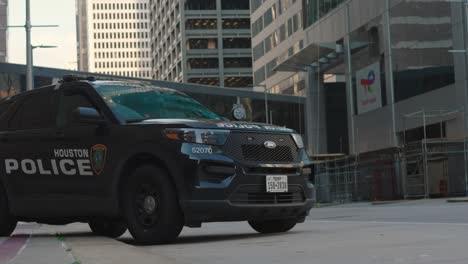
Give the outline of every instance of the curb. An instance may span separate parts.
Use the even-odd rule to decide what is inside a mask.
[[[456,198],[454,199],[450,199],[446,200],[448,204],[449,203],[468,203],[468,198]]]
[[[403,202],[405,201],[377,201],[375,202],[370,203],[373,205],[381,205],[394,204]]]

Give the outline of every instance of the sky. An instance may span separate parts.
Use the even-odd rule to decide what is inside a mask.
[[[59,28],[32,28],[32,45],[54,45],[59,47],[52,49],[34,49],[34,65],[46,67],[66,69],[76,69],[77,65],[76,48],[76,33],[75,0],[30,0],[31,4],[31,20],[33,25],[59,25]],[[9,28],[8,62],[12,63],[25,64],[26,60],[25,33],[24,28]],[[9,25],[25,25],[25,0],[9,0]]]

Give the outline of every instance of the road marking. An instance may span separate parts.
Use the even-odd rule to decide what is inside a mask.
[[[365,224],[394,224],[415,225],[443,225],[464,226],[468,226],[468,223],[444,223],[436,222],[432,223],[428,222],[407,222],[397,221],[393,222],[389,221],[357,221],[353,220],[345,221],[347,220],[342,221],[326,220],[315,220],[311,219],[306,222],[325,223],[344,223]]]
[[[1,244],[0,245],[0,263],[8,263],[10,262],[23,251],[26,246],[28,240],[29,240],[30,236],[25,234],[20,234],[22,235],[15,235],[9,238]]]

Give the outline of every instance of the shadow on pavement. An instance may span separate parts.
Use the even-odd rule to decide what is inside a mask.
[[[304,233],[300,231],[289,231],[291,232],[276,234],[259,234],[255,233],[233,234],[221,234],[199,235],[195,235],[181,236],[173,243],[170,245],[179,245],[188,244],[205,243],[217,242],[238,240],[253,239],[263,238],[270,237],[276,237],[274,236],[282,237],[299,233]],[[130,245],[140,245],[134,241],[132,237],[125,237],[117,240]]]
[[[97,236],[91,232],[63,232],[55,234],[51,233],[47,233],[35,232],[34,233],[32,236],[35,238],[47,238],[62,237],[66,238],[79,237],[99,237]]]

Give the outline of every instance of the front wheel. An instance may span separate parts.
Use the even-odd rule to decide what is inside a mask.
[[[129,230],[137,243],[146,244],[164,244],[172,242],[178,237],[183,227],[183,216],[178,201],[176,191],[166,171],[160,168],[149,165],[144,165],[135,169],[133,173],[130,177],[125,187],[123,204],[124,206],[124,214],[127,220]]]
[[[251,227],[256,231],[260,233],[279,233],[286,232],[294,228],[297,223],[297,219],[285,219],[283,220],[276,220],[254,221],[250,221],[248,222]]]
[[[111,238],[117,238],[121,236],[126,232],[127,228],[127,226],[125,222],[116,221],[98,220],[92,220],[88,223],[90,227],[94,234]]]

